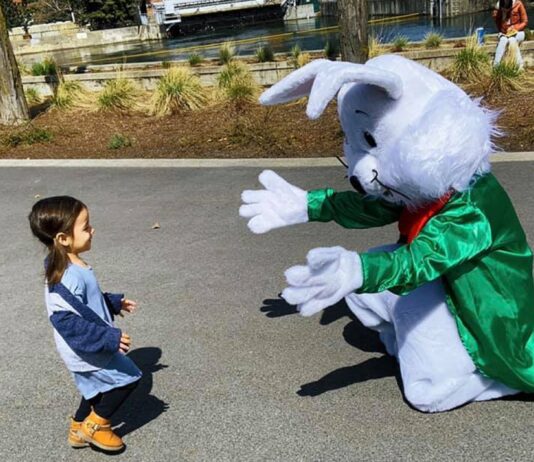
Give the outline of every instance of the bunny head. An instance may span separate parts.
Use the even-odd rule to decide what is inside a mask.
[[[339,118],[345,135],[344,154],[348,164],[348,176],[351,183],[359,192],[414,207],[438,199],[451,190],[464,191],[475,176],[490,171],[489,155],[493,148],[491,136],[497,134],[494,124],[496,114],[482,108],[478,101],[470,99],[460,88],[429,69],[414,62],[396,55],[383,55],[368,61],[365,65],[317,60],[292,73],[262,94],[260,103],[270,105],[309,96],[307,115],[314,120],[320,116],[331,99],[337,96]]]

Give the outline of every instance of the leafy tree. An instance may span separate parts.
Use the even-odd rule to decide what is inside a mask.
[[[83,10],[83,2],[75,0],[28,0],[28,8],[31,12],[35,23],[37,24],[71,20],[76,19],[77,14]]]
[[[93,30],[107,29],[130,26],[139,24],[138,15],[138,0],[87,0],[84,3],[84,10],[80,16],[79,21],[90,25],[88,26]]]
[[[31,23],[31,13],[27,6],[27,2],[23,1],[20,3],[14,3],[13,0],[0,0],[0,6],[4,13],[8,28],[10,29],[14,27],[28,27]]]

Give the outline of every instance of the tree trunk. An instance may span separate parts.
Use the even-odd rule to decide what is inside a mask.
[[[0,124],[6,124],[13,125],[25,122],[29,119],[29,115],[19,70],[17,64],[12,48],[8,32],[6,19],[0,5]]]
[[[368,58],[368,34],[367,30],[368,20],[368,7],[367,0],[337,0],[338,10],[338,21],[340,28],[340,48],[342,60],[357,63],[365,63]]]

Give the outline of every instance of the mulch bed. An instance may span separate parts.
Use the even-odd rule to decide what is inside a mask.
[[[196,112],[190,112],[159,118],[130,114],[50,110],[43,111],[33,119],[32,126],[44,129],[53,136],[50,141],[29,144],[21,143],[14,147],[5,144],[6,137],[17,129],[0,126],[0,139],[5,140],[0,146],[0,158],[239,158],[276,157],[326,157],[341,155],[343,135],[339,125],[335,104],[331,104],[320,118],[314,121],[307,119],[305,112],[306,100],[295,103],[271,107],[251,106],[237,110],[221,105]],[[492,96],[483,101],[488,108],[502,110],[498,123],[505,136],[496,141],[498,146],[507,151],[534,151],[534,121],[531,110],[534,105],[534,92]],[[132,145],[113,149],[109,147],[111,138],[117,134],[129,140]]]

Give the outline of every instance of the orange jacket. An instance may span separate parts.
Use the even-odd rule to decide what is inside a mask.
[[[520,0],[515,0],[508,18],[505,18],[502,10],[497,8],[493,11],[493,16],[495,20],[498,31],[504,34],[508,33],[508,29],[512,28],[519,32],[526,28],[528,21],[527,13],[523,4]]]

